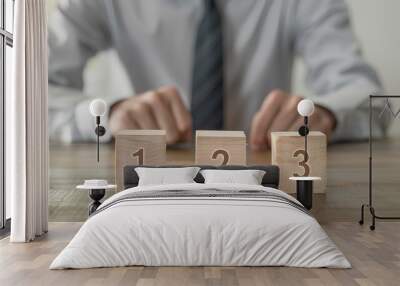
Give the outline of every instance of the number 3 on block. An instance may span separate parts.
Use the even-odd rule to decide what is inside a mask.
[[[309,159],[309,154],[304,150],[296,150],[293,155],[294,158],[298,158],[296,157],[302,156],[302,160],[298,162],[299,166],[303,168],[304,172],[303,175],[299,175],[298,173],[294,173],[293,175],[299,177],[299,176],[303,176],[304,177],[309,176],[310,172],[310,166],[307,164]]]

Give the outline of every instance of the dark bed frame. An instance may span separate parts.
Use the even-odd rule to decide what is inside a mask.
[[[199,167],[203,170],[204,169],[232,170],[244,170],[253,169],[267,171],[262,180],[262,185],[266,187],[279,188],[279,167],[274,165],[267,165],[263,166],[259,165],[251,166],[241,166],[235,165],[217,166],[195,165],[191,165],[194,166]],[[124,174],[123,178],[124,184],[124,189],[135,187],[138,186],[139,178],[135,170],[136,167],[156,167],[154,166],[146,166],[130,165],[124,167]],[[193,179],[198,183],[204,183],[204,179],[200,173]],[[175,166],[171,165],[169,166],[157,166],[158,168],[185,167],[192,167],[190,166]]]

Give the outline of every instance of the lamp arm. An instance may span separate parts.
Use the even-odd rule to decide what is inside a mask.
[[[100,116],[96,116],[96,120],[97,130],[96,132],[97,136],[97,162],[99,162],[99,139],[100,135],[98,134],[100,134],[99,130],[100,122]]]
[[[308,161],[308,146],[307,146],[308,144],[307,143],[308,131],[307,131],[305,135],[304,137],[305,139],[305,151],[307,158],[306,160]],[[304,122],[306,129],[307,130],[308,130],[308,122],[308,118],[306,115],[304,118]]]

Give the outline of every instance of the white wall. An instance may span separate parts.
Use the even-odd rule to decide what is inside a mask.
[[[355,31],[357,36],[362,44],[365,56],[377,69],[385,86],[387,93],[400,93],[400,83],[399,79],[400,71],[400,19],[399,15],[400,9],[400,0],[347,0],[352,13]]]
[[[384,85],[386,94],[400,94],[400,0],[347,0],[352,17],[352,21],[355,34],[361,45],[366,60],[377,70]],[[300,61],[295,64],[294,77],[294,90],[300,94],[307,94],[308,90],[304,83],[304,75],[305,77],[304,67]],[[400,135],[400,122],[392,125],[390,132],[391,135]],[[398,105],[400,108],[400,99]]]

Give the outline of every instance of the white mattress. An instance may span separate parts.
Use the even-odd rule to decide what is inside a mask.
[[[260,199],[228,198],[171,198],[125,201],[110,206],[87,220],[72,240],[51,264],[49,269],[105,267],[136,265],[155,266],[279,266],[347,268],[351,265],[313,217],[289,205]],[[115,195],[104,202],[100,208],[131,192],[139,192],[151,190],[201,190],[205,188],[216,188],[220,190],[232,190],[255,189],[283,196],[295,201],[292,197],[278,190],[259,186],[216,184],[186,184],[184,185],[174,185],[131,188]]]

